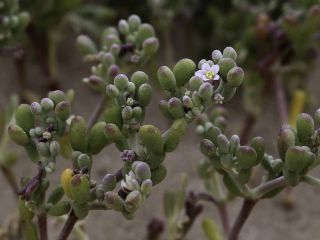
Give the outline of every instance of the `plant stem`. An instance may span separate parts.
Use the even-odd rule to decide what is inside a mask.
[[[286,186],[286,182],[284,176],[282,176],[267,182],[257,187],[252,190],[252,194],[255,199],[259,199],[260,198],[265,194],[271,191],[281,187],[285,187]]]
[[[320,185],[320,179],[312,176],[311,175],[307,175],[305,176],[304,176],[302,180],[305,182],[310,184],[311,185],[319,187]]]
[[[257,202],[257,201],[250,199],[245,199],[243,203],[242,207],[232,228],[230,234],[228,238],[228,240],[238,240],[239,234],[241,230],[249,216],[253,208]]]
[[[46,240],[48,239],[47,224],[47,217],[46,213],[42,213],[38,215],[38,228],[39,232],[40,240]]]
[[[18,186],[15,178],[14,175],[10,169],[3,166],[0,166],[1,172],[2,172],[10,187],[16,198],[18,195]]]
[[[57,240],[66,240],[69,236],[76,223],[78,219],[73,210],[72,210],[69,215],[68,219],[66,221],[64,226],[63,227],[62,231],[61,231]]]
[[[281,124],[287,123],[288,121],[288,105],[285,96],[284,90],[281,82],[279,78],[280,77],[275,76],[274,79],[274,83],[276,90],[276,97],[278,109],[279,114],[280,118]]]
[[[105,95],[103,95],[96,106],[90,117],[88,121],[88,129],[91,129],[94,124],[96,123],[99,118],[101,114],[104,109],[105,104],[106,100],[106,99]]]

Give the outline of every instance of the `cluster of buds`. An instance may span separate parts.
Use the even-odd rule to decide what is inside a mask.
[[[237,57],[237,52],[231,47],[226,47],[222,53],[218,50],[214,50],[212,53],[212,60],[201,60],[198,64],[199,70],[196,71],[196,65],[191,59],[182,59],[174,66],[173,70],[166,66],[160,67],[158,71],[158,79],[162,88],[166,91],[168,98],[169,99],[160,101],[160,108],[163,114],[170,119],[175,119],[184,118],[188,121],[191,121],[198,117],[210,105],[214,102],[217,104],[221,104],[230,100],[234,95],[237,88],[242,84],[244,77],[244,72],[241,67],[238,67],[235,61]]]
[[[16,111],[15,116],[16,123],[10,125],[8,129],[11,139],[18,144],[25,147],[31,159],[36,163],[41,155],[41,161],[47,172],[52,172],[55,168],[55,160],[60,151],[60,140],[63,136],[67,125],[66,121],[70,115],[70,102],[67,95],[61,91],[57,90],[49,93],[47,98],[41,99],[40,103],[34,101],[31,105],[25,104],[19,105]]]
[[[27,12],[21,11],[19,9],[19,1],[15,0],[5,0],[0,2],[0,46],[3,45],[11,39],[14,35],[18,33],[26,27],[30,20],[30,16]]]
[[[125,67],[144,63],[157,52],[159,45],[158,39],[156,38],[153,26],[147,23],[141,23],[141,19],[136,15],[131,15],[127,20],[121,19],[118,24],[118,28],[109,27],[103,32],[101,41],[100,50],[99,50],[94,42],[88,36],[82,35],[78,37],[77,42],[79,48],[84,57],[84,61],[96,64],[91,69],[92,75],[87,78],[84,78],[83,81],[96,90],[101,92],[105,90],[105,86],[110,83],[113,83],[113,79],[120,71],[124,71]]]

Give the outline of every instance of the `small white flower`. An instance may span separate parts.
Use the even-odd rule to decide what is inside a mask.
[[[208,63],[205,63],[201,65],[201,70],[196,71],[195,76],[196,76],[200,77],[203,81],[214,80],[219,80],[219,74],[218,76],[219,69],[219,65],[215,64],[214,63],[211,67]]]

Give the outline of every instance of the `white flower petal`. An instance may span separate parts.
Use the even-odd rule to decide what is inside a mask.
[[[210,65],[208,63],[204,63],[203,65],[202,63],[201,70],[206,71],[210,71]]]
[[[211,66],[211,69],[216,75],[219,71],[219,65],[216,64],[216,65]]]
[[[204,71],[203,70],[199,70],[195,72],[195,76],[202,78],[203,74],[204,76]]]
[[[219,80],[220,76],[219,78],[219,75],[216,74],[213,79],[214,80]]]

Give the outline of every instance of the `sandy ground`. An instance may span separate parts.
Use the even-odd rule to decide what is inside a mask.
[[[168,175],[164,182],[153,189],[153,193],[138,212],[136,218],[131,221],[125,220],[120,214],[112,212],[92,212],[86,221],[85,226],[91,239],[98,240],[142,240],[145,236],[146,223],[153,217],[163,218],[162,203],[162,194],[167,189],[171,189],[179,184],[179,173],[186,172],[189,178],[189,190],[202,191],[203,187],[196,173],[196,163],[202,158],[197,147],[198,142],[191,128],[176,152],[169,154],[165,164],[168,169]],[[295,206],[291,211],[285,211],[282,205],[283,194],[272,200],[263,200],[257,205],[244,228],[241,236],[241,240],[284,240],[288,239],[295,240],[310,240],[319,239],[320,211],[319,205],[320,197],[320,189],[302,184],[294,190]],[[74,108],[74,113],[88,117],[98,98],[80,82],[81,78],[87,75],[89,67],[81,63],[80,55],[70,59],[67,53],[61,52],[59,79],[64,90],[74,88],[78,95]],[[263,113],[259,122],[254,129],[253,135],[260,135],[266,138],[271,153],[275,153],[275,138],[279,129],[278,116],[274,101],[269,101]],[[0,107],[4,106],[9,96],[16,91],[15,73],[9,59],[0,58]],[[107,172],[114,172],[121,164],[118,153],[114,147],[108,147],[94,159],[94,175],[100,178]],[[15,212],[15,203],[11,192],[2,176],[0,174],[0,187],[1,191],[0,204],[0,224],[4,222],[7,216]],[[200,227],[201,220],[205,215],[217,219],[217,212],[214,206],[204,203],[204,213],[196,222],[186,239],[205,239]],[[11,146],[19,155],[20,159],[14,169],[18,176],[26,175],[31,177],[35,172],[34,166],[29,162],[21,149],[12,144]],[[232,129],[234,133],[239,132],[239,122],[244,118],[239,97],[228,107],[236,107],[230,114],[230,126],[236,126]],[[148,111],[147,123],[156,123],[164,131],[166,123],[163,117],[159,114],[156,106],[159,96],[155,96],[152,105]],[[37,68],[30,66],[29,77],[32,81],[28,86],[37,91],[43,88],[44,84],[43,77]],[[237,200],[230,205],[230,218],[233,222],[241,204],[241,200]],[[61,159],[61,164],[56,173],[51,176],[54,182],[58,182],[59,174],[64,167],[71,163]],[[319,84],[313,83],[312,90],[319,100]],[[58,228],[50,228],[53,240]],[[67,45],[71,51],[75,51],[72,47]],[[320,170],[314,173],[320,175]]]

